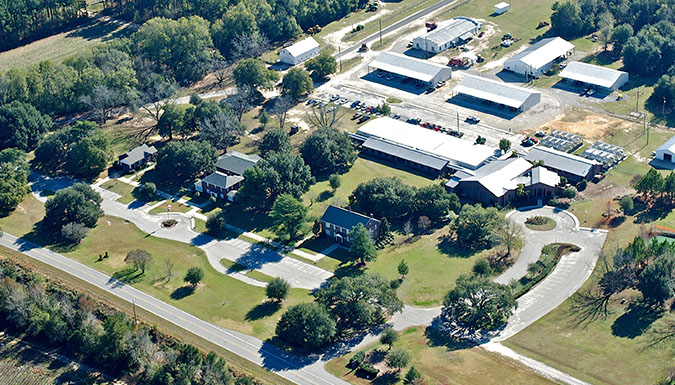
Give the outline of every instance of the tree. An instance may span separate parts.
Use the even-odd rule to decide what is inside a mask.
[[[80,102],[85,105],[95,112],[99,119],[99,124],[105,124],[110,117],[114,109],[120,107],[125,101],[119,90],[107,87],[108,86],[102,85],[94,88],[90,94],[84,95],[80,98]]]
[[[398,298],[394,289],[392,289],[388,281],[376,274],[364,274],[353,277],[333,278],[323,287],[314,293],[317,302],[329,310],[336,320],[340,331],[355,330],[360,330],[366,327],[384,323],[389,316],[402,310],[403,304]]]
[[[204,142],[187,141],[185,142],[170,142],[158,151],[156,170],[158,176],[164,181],[169,184],[179,185],[192,181],[201,174],[215,171],[215,163],[217,159],[217,151],[211,144]]]
[[[264,211],[270,208],[280,194],[289,194],[297,199],[308,190],[309,186],[315,182],[308,167],[300,156],[290,153],[269,152],[267,157],[258,162],[255,167],[245,170],[243,186],[239,189],[238,200],[246,207]]]
[[[67,155],[66,160],[65,168],[68,173],[73,176],[87,179],[96,178],[107,166],[110,155],[110,145],[107,137],[99,131],[96,135],[85,137],[72,145]]]
[[[290,97],[286,96],[281,96],[276,98],[272,107],[271,111],[278,119],[280,128],[282,129],[284,128],[287,115],[288,111],[296,104]]]
[[[359,259],[364,266],[367,261],[371,261],[375,259],[377,255],[377,251],[368,231],[363,224],[359,223],[353,227],[350,233],[350,239],[351,237],[349,252],[350,258],[355,261]]]
[[[399,334],[392,328],[386,328],[382,333],[380,337],[380,343],[384,345],[388,345],[388,350],[392,350],[393,344],[399,340]]]
[[[640,193],[642,193],[645,198],[647,194],[654,195],[659,192],[663,189],[664,182],[662,177],[660,173],[653,168],[652,167],[638,182],[634,188]]]
[[[243,32],[235,34],[231,43],[231,57],[235,60],[250,58],[256,58],[261,56],[270,49],[271,41],[266,36],[258,31],[254,31],[249,33]]]
[[[410,213],[414,210],[414,198],[416,193],[415,189],[405,184],[399,178],[394,177],[390,178],[376,178],[358,185],[349,198],[351,208],[356,211],[367,214],[372,214],[376,217],[388,216],[386,218],[399,219]]]
[[[273,128],[266,132],[261,141],[258,145],[258,149],[262,157],[265,158],[270,152],[279,152],[290,153],[292,149],[290,138],[288,134],[281,128]]]
[[[551,28],[555,34],[567,39],[575,38],[584,34],[585,32],[583,28],[582,19],[580,13],[579,5],[577,3],[568,0],[563,3],[557,2],[552,7],[553,11],[551,18]]]
[[[151,182],[146,182],[139,187],[138,193],[138,197],[142,200],[146,202],[152,201],[157,193],[157,189],[155,184]]]
[[[236,119],[234,115],[224,112],[220,112],[212,118],[205,121],[201,126],[201,131],[199,135],[201,139],[209,143],[218,150],[226,151],[228,147],[232,146],[239,143],[239,138],[245,131],[245,127],[238,121]]]
[[[389,105],[385,102],[381,103],[383,104],[377,106],[375,110],[384,116],[389,116],[391,113],[391,109]]]
[[[80,223],[66,223],[61,230],[61,236],[67,243],[72,244],[80,244],[81,240],[85,238],[88,232],[88,228]]]
[[[27,179],[29,168],[26,158],[26,154],[18,149],[11,148],[0,151],[0,216],[12,211],[22,202],[26,195],[30,190],[27,183]]]
[[[491,270],[490,265],[486,259],[481,258],[477,260],[474,264],[472,268],[472,272],[477,276],[481,277],[490,275]]]
[[[566,187],[563,191],[562,196],[566,198],[573,199],[577,196],[577,192],[578,193],[576,188],[572,186],[568,186],[570,187]]]
[[[452,212],[458,212],[461,207],[460,201],[456,194],[447,192],[442,186],[438,185],[423,186],[416,192],[414,200],[415,202],[415,213],[420,216],[427,216],[432,222],[437,223],[446,218]]]
[[[661,306],[663,302],[675,296],[675,254],[668,252],[655,258],[654,262],[648,265],[640,274],[637,286],[644,298],[650,302]]]
[[[169,140],[173,140],[173,135],[183,130],[183,126],[185,125],[185,110],[183,107],[173,104],[165,104],[161,107],[162,113],[157,124],[158,133],[162,136],[167,136]]]
[[[487,278],[471,277],[462,274],[456,281],[456,286],[444,297],[442,312],[440,316],[442,327],[453,335],[470,334],[477,331],[492,331],[505,324],[508,318],[517,307],[517,303],[508,287],[493,282]]]
[[[152,258],[151,254],[146,251],[142,249],[135,249],[130,251],[129,251],[125,258],[125,262],[133,264],[134,268],[137,270],[141,270],[141,274],[144,274],[146,269],[147,265],[151,262]]]
[[[278,196],[273,205],[269,215],[272,219],[275,227],[275,231],[278,236],[288,235],[290,240],[294,240],[306,219],[307,209],[300,201],[289,194],[282,194]]]
[[[337,174],[331,174],[329,177],[329,184],[332,190],[335,191],[341,186],[341,179],[339,175]]]
[[[493,228],[493,238],[506,247],[506,257],[510,256],[513,248],[523,240],[524,234],[521,224],[506,219],[501,219]]]
[[[407,220],[404,224],[402,229],[404,234],[406,236],[412,233],[413,229],[412,225],[410,220]]]
[[[484,208],[479,205],[471,205],[467,204],[462,207],[457,217],[452,224],[451,229],[455,234],[457,243],[463,247],[472,248],[478,248],[490,246],[493,240],[493,230],[499,223],[499,215],[495,207]]]
[[[501,139],[499,142],[499,148],[502,153],[506,153],[507,152],[511,149],[511,142],[507,139]]]
[[[431,226],[431,222],[429,218],[426,216],[420,216],[418,219],[417,227],[421,233],[426,233],[430,226]]]
[[[217,238],[223,236],[227,230],[227,217],[226,212],[221,210],[221,211],[209,215],[205,224],[208,234]]]
[[[615,21],[613,16],[611,12],[606,11],[602,13],[601,12],[598,22],[599,33],[603,42],[603,48],[606,52],[609,41],[611,38],[614,25]]]
[[[175,104],[175,98],[178,92],[178,86],[173,79],[167,78],[159,74],[152,73],[149,77],[149,82],[141,92],[138,101],[140,108],[146,112],[157,124],[159,121],[163,111],[162,106],[168,104]]]
[[[303,144],[300,150],[305,163],[309,165],[314,175],[327,175],[337,173],[343,173],[349,170],[352,164],[356,159],[357,155],[348,133],[340,131],[334,128],[319,128],[311,134]]]
[[[238,87],[238,88],[236,93],[227,97],[225,101],[232,110],[238,122],[241,122],[243,115],[257,104],[261,103],[260,99],[264,100],[264,97],[254,88],[251,86],[246,85]]]
[[[335,58],[327,51],[323,51],[317,56],[309,60],[305,64],[305,68],[312,73],[315,78],[321,79],[325,78],[329,75],[335,73],[337,69],[337,62]]]
[[[312,79],[307,71],[298,67],[293,67],[284,77],[281,86],[283,94],[288,95],[294,99],[298,99],[307,94],[311,93],[314,89]]]
[[[305,117],[311,126],[318,128],[337,128],[344,114],[340,109],[335,106],[327,107],[329,106],[313,106],[307,110]]]
[[[628,214],[632,212],[634,208],[634,204],[633,199],[631,196],[625,196],[621,198],[620,202],[620,206],[625,214]]]
[[[407,264],[403,258],[399,264],[398,263],[397,270],[400,276],[403,278],[404,278],[408,275],[409,271],[409,268]]]
[[[196,287],[201,280],[203,279],[204,273],[202,269],[198,267],[193,267],[189,268],[184,278],[184,282],[189,283],[191,286]]]
[[[290,289],[290,284],[285,280],[281,278],[274,278],[266,285],[266,293],[267,297],[278,302],[283,301],[288,296]]]
[[[266,127],[269,122],[269,115],[264,109],[262,110],[261,110],[258,116],[258,119],[260,124],[263,129]]]
[[[276,334],[282,341],[305,349],[312,350],[319,348],[325,345],[333,339],[336,333],[336,324],[324,306],[317,303],[313,302],[311,303],[303,303],[290,307],[287,312],[283,314],[276,327]]]
[[[270,88],[280,79],[277,73],[266,68],[265,63],[258,59],[249,58],[241,61],[233,71],[233,77],[236,84],[239,87],[249,86],[255,88]]]
[[[421,380],[422,376],[420,372],[413,366],[411,366],[411,367],[406,374],[405,378],[404,379],[404,384],[407,385],[415,385],[417,381]]]
[[[41,114],[37,109],[30,104],[14,100],[11,103],[0,106],[0,150],[13,147],[26,151],[32,151],[44,135],[52,126],[52,122],[49,116]]]
[[[391,350],[387,355],[386,360],[387,366],[391,368],[395,369],[399,372],[410,364],[411,358],[410,354],[406,350],[399,348]]]
[[[634,32],[632,26],[629,24],[621,24],[612,30],[611,34],[610,39],[614,44],[613,49],[614,52],[619,53],[621,52],[628,39],[633,36]]]
[[[103,212],[100,207],[102,199],[90,186],[84,183],[77,183],[70,187],[59,191],[45,203],[45,216],[42,222],[46,228],[54,232],[60,232],[63,227],[69,223],[79,223],[89,228],[93,228],[99,219],[103,216]]]

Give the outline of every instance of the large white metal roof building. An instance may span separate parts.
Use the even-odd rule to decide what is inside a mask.
[[[382,52],[368,65],[369,69],[377,69],[413,79],[434,86],[439,82],[451,78],[452,71],[450,67],[445,66],[424,60],[410,57],[402,54],[391,52]]]
[[[423,154],[430,155],[434,158],[440,158],[447,161],[450,167],[456,169],[465,168],[474,170],[486,163],[495,153],[495,149],[482,145],[477,144],[445,134],[390,118],[383,117],[368,122],[358,129],[356,135],[368,139],[373,138]]]
[[[505,61],[503,69],[524,75],[538,77],[548,70],[552,63],[560,58],[566,58],[573,54],[575,49],[574,45],[559,37],[552,37],[543,39]]]
[[[562,71],[559,76],[564,79],[583,83],[611,90],[615,90],[619,88],[627,82],[629,77],[627,72],[620,71],[609,68],[576,61],[571,61]]]
[[[463,79],[453,90],[454,93],[468,96],[513,108],[517,110],[523,111],[528,109],[540,102],[541,96],[539,92],[483,77],[464,75]]]
[[[465,17],[455,17],[446,25],[417,37],[413,38],[413,46],[418,49],[434,53],[438,53],[471,39],[478,31],[482,25],[477,21],[473,19]]]
[[[310,36],[288,47],[281,49],[279,52],[281,62],[292,65],[296,65],[305,61],[319,54],[319,44],[315,39]]]

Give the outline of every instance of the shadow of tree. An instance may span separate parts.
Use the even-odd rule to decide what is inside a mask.
[[[623,314],[615,320],[611,327],[613,335],[620,337],[633,339],[643,334],[654,322],[660,318],[664,310],[643,302],[639,301],[633,303],[628,307],[628,311]]]
[[[324,190],[319,194],[317,198],[317,202],[323,202],[328,200],[333,197],[335,193],[331,190]]]
[[[275,302],[269,301],[255,306],[245,315],[245,320],[249,321],[253,321],[268,317],[274,314],[281,308],[281,304],[279,302]]]
[[[468,258],[472,256],[477,250],[473,250],[464,248],[457,245],[455,241],[450,235],[445,235],[440,237],[440,241],[437,246],[438,250],[442,253],[449,257],[453,257]]]
[[[387,372],[375,378],[372,382],[373,385],[389,385],[398,383],[400,379],[399,376],[400,372]]]
[[[350,262],[344,263],[339,265],[337,269],[334,271],[334,275],[339,278],[348,277],[355,277],[363,274],[365,272],[358,265]]]
[[[184,298],[194,293],[195,289],[193,286],[184,286],[174,290],[169,297],[175,300],[179,300]]]
[[[125,268],[114,273],[111,277],[115,279],[125,283],[131,283],[138,282],[140,278],[143,274],[140,270],[136,270],[134,267],[130,266]]]
[[[431,326],[427,326],[424,333],[428,340],[427,345],[431,347],[445,347],[449,351],[453,351],[467,349],[477,346],[475,342],[465,340],[461,340],[457,338],[442,332]]]

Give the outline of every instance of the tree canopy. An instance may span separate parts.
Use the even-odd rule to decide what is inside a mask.
[[[200,175],[214,171],[217,158],[217,153],[215,148],[211,144],[204,142],[187,141],[183,142],[170,142],[158,151],[157,160],[156,171],[161,180],[169,184],[179,185],[192,181]]]
[[[359,223],[353,227],[350,233],[350,242],[349,255],[351,259],[355,261],[360,260],[362,264],[375,259],[377,255],[377,251],[368,231],[363,224]]]
[[[332,341],[336,333],[336,323],[328,312],[325,307],[315,302],[303,303],[291,307],[283,314],[276,327],[276,335],[282,340],[292,345],[309,350],[317,349]]]
[[[461,209],[457,217],[452,224],[451,229],[455,234],[457,243],[462,246],[468,248],[474,248],[489,247],[493,241],[493,230],[499,223],[499,213],[495,207],[484,208],[478,204],[474,205],[465,204]]]
[[[284,93],[295,99],[298,99],[314,91],[313,81],[306,70],[298,67],[290,69],[284,77],[281,86],[283,94]]]
[[[33,106],[30,104],[15,100],[10,103],[0,106],[0,150],[12,147],[27,151],[33,150],[44,135],[52,127],[52,121],[48,116],[41,113]]]
[[[378,218],[385,217],[392,219],[399,219],[410,213],[413,209],[413,205],[415,193],[415,189],[405,184],[399,178],[393,177],[391,178],[375,178],[369,181],[359,184],[350,197],[350,204],[351,208],[359,212],[367,214],[372,214]]]
[[[280,79],[277,73],[268,69],[262,61],[258,59],[250,58],[241,61],[233,71],[233,77],[235,82],[238,87],[245,87],[247,86],[255,88],[269,88]]]
[[[266,132],[258,146],[258,150],[264,159],[270,152],[279,152],[290,153],[292,149],[289,135],[281,128],[273,128]]]
[[[301,152],[304,160],[310,167],[314,175],[325,175],[346,173],[356,159],[357,155],[348,133],[340,131],[335,128],[319,128],[310,135],[303,144],[301,148]]]
[[[5,215],[13,210],[22,202],[26,195],[30,190],[27,183],[29,168],[26,158],[26,154],[19,149],[10,148],[0,151],[0,214]]]
[[[287,235],[291,241],[296,239],[300,230],[306,219],[307,209],[298,199],[289,194],[281,194],[276,199],[269,214],[273,221],[277,235],[282,236]]]
[[[337,62],[335,58],[327,51],[322,51],[319,55],[309,60],[305,64],[306,69],[311,72],[314,77],[318,78],[325,78],[329,75],[335,73],[337,69]]]
[[[100,207],[102,199],[90,186],[84,183],[77,183],[70,187],[59,191],[45,203],[45,216],[42,222],[47,229],[54,232],[60,232],[63,227],[69,223],[79,223],[89,228],[95,227],[98,221],[104,214]]]

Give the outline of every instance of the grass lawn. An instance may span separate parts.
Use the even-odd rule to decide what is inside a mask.
[[[131,34],[131,30],[112,22],[94,21],[82,27],[57,34],[5,52],[0,53],[0,73],[14,67],[23,67],[47,60],[54,62],[60,62],[71,56],[85,52],[104,41],[120,37],[125,37]]]
[[[548,217],[537,216],[532,218],[537,218],[532,220],[531,222],[535,222],[537,223],[530,223],[528,222],[531,218],[527,218],[525,225],[527,228],[538,231],[550,231],[556,227],[556,222],[552,219]]]
[[[29,233],[32,231],[35,224],[43,219],[45,212],[44,205],[35,198],[32,194],[28,194],[22,203],[20,203],[12,214],[8,216],[0,218],[0,227],[5,231],[17,236],[21,236]]]
[[[451,384],[455,385],[496,384],[543,385],[553,383],[511,360],[488,352],[478,347],[463,347],[454,345],[438,337],[426,338],[424,327],[417,328],[413,327],[403,331],[398,342],[393,345],[406,350],[412,355],[412,365],[421,372],[427,384],[436,385]],[[354,354],[348,354],[327,363],[326,368],[335,375],[353,384],[361,385],[372,384],[402,384],[395,376],[381,376],[371,382],[359,377],[355,376],[353,371],[345,366]],[[374,349],[385,352],[387,347],[378,343],[366,347],[362,351],[370,351]],[[380,368],[382,354],[374,354],[374,365]],[[403,377],[409,369],[405,368],[399,377]]]
[[[323,236],[321,237],[317,237],[311,238],[302,243],[298,248],[298,249],[311,254],[317,254],[321,252],[335,243],[333,239],[328,237]]]
[[[112,179],[106,182],[101,185],[102,189],[103,188],[121,195],[122,196],[116,200],[121,203],[128,204],[136,200],[132,194],[135,187],[129,184],[123,182],[116,179]]]
[[[171,207],[171,212],[178,212],[185,213],[191,210],[193,206],[177,202],[171,202],[167,201],[149,211],[150,214],[159,214],[168,212],[169,204]]]

